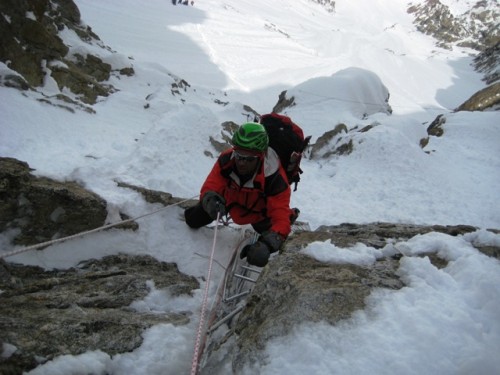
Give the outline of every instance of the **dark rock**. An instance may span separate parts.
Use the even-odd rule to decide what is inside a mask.
[[[362,243],[368,246],[380,249],[386,246],[393,240],[403,241],[411,238],[417,235],[433,232],[437,232],[455,236],[473,232],[477,230],[475,227],[466,225],[447,226],[437,225],[428,226],[408,224],[399,224],[378,222],[369,224],[356,224],[348,223],[332,226],[321,226],[315,231],[304,231],[291,236],[286,243],[286,249],[290,252],[296,252],[305,247],[310,243],[316,241],[329,241],[339,247],[348,247],[353,246],[357,243]]]
[[[446,117],[443,117],[445,116],[441,114],[436,117],[428,127],[427,130],[428,135],[431,136],[441,137],[444,133],[443,127],[442,127],[446,122]]]
[[[16,244],[30,245],[70,235],[99,227],[103,225],[107,216],[106,202],[96,194],[86,190],[75,182],[60,182],[47,178],[33,176],[27,163],[10,158],[0,158],[0,231],[17,228],[21,232],[13,239]]]
[[[98,38],[89,27],[84,26],[81,22],[79,10],[72,0],[37,1],[27,0],[5,0],[0,3],[0,36],[2,40],[0,47],[0,61],[6,63],[8,67],[19,74],[22,79],[15,79],[4,77],[0,80],[0,84],[25,90],[29,88],[36,90],[43,85],[48,68],[51,72],[51,76],[57,83],[59,89],[66,88],[78,96],[82,103],[89,104],[94,104],[99,96],[107,96],[116,90],[110,85],[103,83],[110,78],[111,66],[103,61],[98,57],[90,54],[85,57],[69,54],[69,49],[58,35],[59,31],[67,28],[76,32],[83,42],[92,43],[100,42]],[[57,97],[47,98],[46,102],[53,104],[54,99],[61,99]],[[133,74],[133,68],[124,70],[124,74]]]
[[[117,185],[120,187],[127,188],[131,189],[140,193],[148,203],[159,203],[168,206],[176,204],[183,208],[189,207],[195,204],[198,201],[190,200],[185,200],[185,199],[172,196],[172,194],[160,191],[153,190],[142,187],[129,184],[123,182],[117,181]]]
[[[120,69],[119,73],[122,75],[129,76],[129,77],[134,75],[135,73],[134,69],[131,67],[128,67]]]
[[[286,108],[293,107],[295,104],[295,97],[293,97],[287,98],[287,91],[282,91],[279,96],[277,104],[274,106],[272,112],[276,113],[280,113],[286,109]]]
[[[337,124],[333,130],[328,131],[318,138],[315,143],[311,147],[311,151],[310,155],[311,159],[320,158],[326,158],[332,155],[340,155],[349,154],[353,149],[352,140],[348,139],[347,135],[349,131],[345,124]]]
[[[175,82],[171,84],[171,91],[172,95],[180,95],[181,91],[186,92],[191,86],[188,82],[183,79],[177,78],[178,77],[173,77]]]
[[[482,111],[488,109],[494,109],[498,110],[500,107],[500,82],[497,82],[479,91],[473,95],[466,101],[459,106],[455,111]]]
[[[0,313],[0,344],[7,343],[16,347],[14,354],[8,358],[0,357],[0,374],[21,374],[34,368],[39,364],[65,354],[77,355],[92,350],[100,350],[111,355],[131,351],[141,345],[143,331],[155,324],[168,323],[181,326],[190,322],[187,315],[175,312],[143,313],[130,308],[131,302],[145,297],[149,292],[148,281],[152,279],[156,288],[168,290],[172,296],[188,295],[200,286],[195,278],[181,274],[175,264],[160,262],[149,256],[114,255],[97,260],[86,261],[71,269],[46,271],[38,267],[11,264],[0,261]]]
[[[30,87],[28,83],[22,76],[13,74],[6,74],[4,77],[0,76],[0,85],[2,85],[6,87],[15,88],[24,91],[29,89]]]
[[[328,12],[333,13],[335,12],[335,7],[336,1],[334,0],[310,0],[317,3],[323,6]]]
[[[407,12],[413,14],[415,18],[414,23],[419,31],[432,36],[436,38],[440,47],[451,49],[453,45],[472,48],[478,51],[481,51],[497,43],[500,37],[498,25],[499,12],[495,0],[488,0],[478,1],[476,5],[461,15],[454,15],[450,12],[449,7],[438,0],[427,0],[414,6],[411,2]]]
[[[450,12],[449,7],[438,0],[427,0],[416,5],[410,3],[408,13],[415,15],[414,23],[419,31],[432,36],[437,40],[437,45],[442,48],[451,49],[455,46],[471,48],[479,52],[474,61],[476,70],[485,74],[484,79],[489,85],[499,79],[500,49],[500,29],[497,24],[500,16],[498,4],[496,0],[484,0],[478,1],[462,15],[454,15]]]
[[[480,72],[485,74],[484,81],[488,84],[492,84],[500,79],[500,40],[495,45],[485,49],[474,58],[474,66],[476,70]]]
[[[84,69],[79,68],[71,62],[67,63],[68,68],[60,66],[55,66],[51,68],[52,72],[51,76],[57,81],[60,88],[64,88],[65,87],[75,94],[77,94],[79,99],[86,104],[94,104],[99,96],[105,97],[116,91],[111,85],[103,84],[99,83],[93,75],[87,73],[86,71],[92,71],[92,74],[99,76],[109,74],[110,68],[109,64],[96,64],[97,58],[92,59],[88,59],[85,61],[92,61],[95,63],[90,63],[88,67]]]

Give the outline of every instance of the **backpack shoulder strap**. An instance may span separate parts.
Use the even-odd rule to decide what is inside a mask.
[[[220,167],[222,176],[226,178],[228,178],[231,173],[234,162],[232,158],[232,154],[233,150],[232,149],[228,149],[228,150],[223,151],[218,158],[218,162]]]

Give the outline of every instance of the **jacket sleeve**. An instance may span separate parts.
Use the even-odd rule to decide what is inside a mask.
[[[212,191],[216,192],[222,196],[224,196],[224,191],[227,183],[226,179],[222,176],[221,172],[221,168],[219,160],[217,160],[202,186],[200,192],[200,202],[207,191]]]
[[[271,221],[271,230],[280,234],[285,238],[288,236],[291,230],[290,221],[290,216],[291,212],[290,205],[291,189],[284,176],[283,170],[280,166],[280,170],[275,173],[278,174],[271,179],[271,188],[267,196],[267,214]]]

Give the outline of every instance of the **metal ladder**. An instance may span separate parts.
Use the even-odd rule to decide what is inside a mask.
[[[261,271],[260,269],[249,266],[246,262],[241,261],[236,253],[236,257],[231,269],[227,271],[224,283],[223,295],[221,302],[224,307],[224,314],[207,330],[209,335],[223,324],[230,321],[243,309],[244,305],[241,301],[250,294],[257,279]],[[250,243],[255,242],[258,236],[256,233]]]

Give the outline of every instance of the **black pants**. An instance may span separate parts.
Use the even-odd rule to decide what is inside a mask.
[[[206,212],[203,208],[200,202],[194,206],[186,209],[184,212],[185,219],[188,226],[195,229],[205,226],[211,223],[213,220]],[[269,218],[265,218],[265,219],[259,222],[251,224],[255,231],[259,233],[263,233],[271,228],[271,222]]]
[[[197,229],[206,225],[210,224],[213,220],[206,212],[203,208],[201,202],[192,207],[187,208],[184,212],[185,219],[188,226],[192,228]]]

